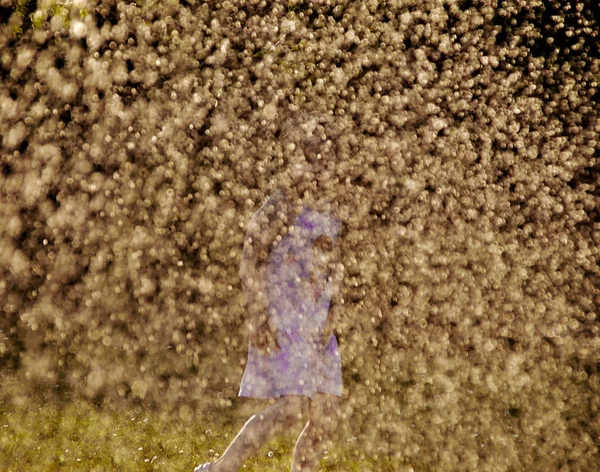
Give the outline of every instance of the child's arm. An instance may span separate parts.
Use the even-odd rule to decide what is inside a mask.
[[[269,198],[253,216],[248,226],[243,248],[240,269],[240,276],[244,293],[245,293],[248,316],[247,326],[249,330],[251,342],[256,341],[261,337],[264,342],[270,333],[274,337],[267,310],[268,305],[267,294],[267,288],[265,282],[265,271],[270,251],[280,229],[277,223],[278,198],[274,196]]]
[[[323,327],[322,338],[323,345],[327,343],[332,333],[341,333],[340,328],[341,313],[344,307],[344,300],[342,291],[344,274],[344,266],[341,262],[339,243],[334,247],[334,261],[331,274],[330,275],[332,279],[332,294],[330,302],[328,315]]]

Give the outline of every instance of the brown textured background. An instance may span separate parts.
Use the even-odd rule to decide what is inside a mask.
[[[140,3],[104,0],[68,10],[63,21],[56,15],[35,26],[29,16],[43,2],[0,2],[0,312],[0,370],[12,387],[0,389],[4,401],[24,402],[27,395],[66,400],[82,394],[100,405],[124,401],[176,412],[183,405],[233,411],[246,356],[243,299],[237,271],[246,225],[290,160],[279,139],[282,119],[304,109],[327,117],[324,127],[336,148],[336,193],[344,226],[342,249],[346,303],[340,345],[344,369],[343,437],[357,436],[366,453],[391,454],[425,470],[596,470],[600,437],[599,240],[598,6],[593,1],[512,1],[264,2],[252,1]]]

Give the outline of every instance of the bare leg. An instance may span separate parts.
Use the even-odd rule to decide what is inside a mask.
[[[237,472],[250,456],[254,455],[258,449],[272,438],[289,428],[299,421],[306,417],[306,409],[308,398],[295,395],[287,395],[278,399],[276,403],[250,418],[237,435],[219,460],[210,465],[209,472]]]
[[[337,424],[337,418],[339,406],[339,399],[334,395],[317,393],[310,403],[310,408],[309,419],[305,426],[296,443],[294,451],[292,464],[290,472],[316,472],[324,453],[326,447]]]

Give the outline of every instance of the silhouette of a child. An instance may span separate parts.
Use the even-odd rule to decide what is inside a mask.
[[[273,405],[250,418],[218,461],[198,466],[195,471],[235,471],[268,440],[302,420],[306,423],[294,448],[292,471],[315,471],[324,451],[325,442],[335,427],[338,401],[342,391],[341,362],[336,338],[332,331],[340,299],[339,292],[344,269],[340,262],[339,245],[335,244],[342,226],[327,202],[295,205],[282,189],[270,197],[253,216],[247,230],[240,271],[250,319],[248,360],[241,384],[239,396],[276,400]]]

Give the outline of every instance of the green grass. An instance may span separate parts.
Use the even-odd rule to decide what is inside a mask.
[[[144,412],[139,409],[127,409],[120,412],[106,407],[99,410],[85,400],[70,402],[62,407],[56,404],[32,405],[15,407],[0,403],[0,470],[5,472],[18,471],[191,471],[198,463],[215,458],[215,454],[222,453],[243,424],[245,419],[228,419],[213,413],[212,417],[192,414],[182,415],[186,420],[155,412]],[[399,463],[395,466],[384,459],[370,460],[354,445],[343,445],[339,448],[331,451],[321,464],[322,471],[383,471],[400,470]],[[289,471],[293,447],[302,425],[298,429],[265,445],[256,456],[249,459],[242,471]]]

